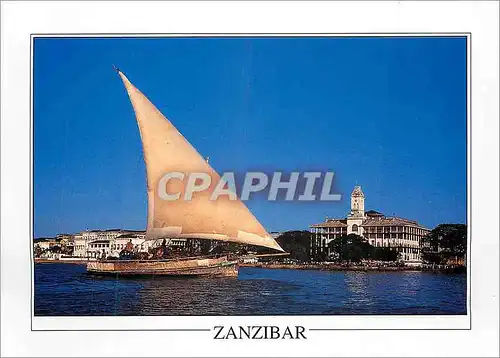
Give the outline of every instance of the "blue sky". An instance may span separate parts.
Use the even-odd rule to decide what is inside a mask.
[[[34,205],[35,237],[100,228],[144,229],[146,224],[146,182],[141,143],[133,111],[123,85],[113,69],[112,63],[122,69],[133,83],[159,108],[211,164],[218,172],[327,170],[336,172],[335,189],[344,196],[341,202],[295,202],[251,200],[246,204],[269,231],[303,229],[327,217],[344,217],[349,209],[349,195],[356,183],[362,186],[366,199],[366,208],[416,220],[431,228],[442,222],[466,222],[466,38],[246,38],[62,39],[38,38],[34,45]]]

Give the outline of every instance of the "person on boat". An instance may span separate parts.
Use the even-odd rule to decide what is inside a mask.
[[[167,254],[166,239],[164,238],[162,242],[161,249],[162,252],[160,257],[163,258],[167,258]]]
[[[132,243],[132,242],[131,238],[128,243],[126,245],[125,250],[129,252],[133,252],[134,247]]]
[[[129,241],[122,250],[119,254],[120,261],[121,260],[129,260],[134,258],[134,247],[132,243],[132,242],[131,238]]]

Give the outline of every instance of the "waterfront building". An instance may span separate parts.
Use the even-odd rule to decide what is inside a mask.
[[[335,239],[352,233],[360,236],[367,240],[368,243],[376,247],[386,247],[395,248],[399,253],[400,259],[409,265],[417,265],[421,264],[421,251],[422,239],[430,230],[421,225],[416,221],[398,217],[388,217],[381,213],[374,210],[365,211],[365,196],[360,186],[355,186],[351,196],[351,209],[346,218],[327,218],[324,223],[315,224],[310,226],[311,236],[310,255],[315,255],[319,253],[325,253],[330,256],[328,244]]]
[[[96,240],[89,243],[87,248],[85,257],[98,258],[106,258],[110,253],[110,240],[102,239],[104,240]]]
[[[61,247],[63,253],[67,255],[72,255],[74,251],[74,236],[76,235],[70,234],[57,234],[55,239],[57,243],[57,245]]]
[[[96,257],[91,255],[90,248],[90,243],[102,240],[108,240],[110,233],[114,231],[106,230],[107,231],[98,230],[87,230],[75,235],[74,240],[74,250],[73,255],[79,257]],[[91,251],[93,252],[100,246],[94,246]],[[96,244],[94,245],[100,245],[104,243],[102,243]]]
[[[87,241],[88,243],[87,237],[84,236],[83,233],[79,233],[81,234],[76,234],[74,237],[73,243],[74,247],[73,256],[80,257],[87,257]]]
[[[150,245],[154,241],[149,241],[145,240],[145,236],[146,236],[144,232],[127,232],[115,238],[110,241],[110,255],[118,257],[120,252],[125,249],[128,243],[130,242],[136,252],[148,252]]]
[[[57,244],[57,242],[55,238],[39,238],[34,241],[34,245],[39,247],[40,249],[44,250],[48,250],[54,246],[58,245]]]
[[[145,235],[144,231],[125,230],[117,229],[111,229],[109,230],[94,230],[84,231],[78,234],[74,235],[74,251],[73,255],[79,257],[100,257],[104,254],[107,256],[119,256],[119,252],[124,249],[127,244],[130,240],[138,252],[147,252],[149,247],[149,242],[145,240]]]
[[[46,258],[48,259],[53,258],[55,253],[50,250],[54,247],[57,246],[57,242],[55,238],[39,238],[34,241],[34,250],[33,252],[36,257]]]
[[[100,258],[104,255],[107,256],[119,257],[120,253],[130,241],[135,252],[149,252],[149,249],[161,246],[163,242],[164,238],[159,238],[155,240],[146,240],[146,236],[145,231],[114,229],[108,230],[89,230],[83,231],[77,234],[60,234],[55,238],[36,239],[34,242],[34,248],[38,246],[45,251],[55,245],[67,247],[71,247],[72,256],[84,258]],[[220,245],[220,241],[212,240],[177,238],[165,238],[166,246],[170,248],[197,250],[203,249],[209,251],[213,250],[216,246]],[[274,234],[279,237],[279,232]],[[204,244],[208,243],[208,247]]]
[[[36,257],[43,258],[52,258],[61,256],[71,256],[73,252],[73,235],[65,234],[60,234],[55,237],[47,238],[38,238],[34,240],[33,245],[34,243],[33,251]]]

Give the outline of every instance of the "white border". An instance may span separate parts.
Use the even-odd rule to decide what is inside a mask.
[[[497,3],[312,3],[166,3],[8,3],[2,2],[2,308],[2,354],[28,354],[36,351],[40,354],[119,355],[270,355],[274,352],[279,355],[406,355],[448,354],[453,355],[491,355],[498,351],[494,341],[498,328],[498,226],[498,205],[490,198],[498,199],[498,32]],[[29,124],[21,119],[29,117],[27,105],[29,79],[29,34],[47,32],[169,32],[173,33],[194,32],[239,32],[243,33],[260,32],[336,33],[347,32],[431,32],[444,30],[455,32],[472,32],[473,71],[472,86],[474,90],[471,111],[473,118],[474,131],[467,134],[474,144],[474,155],[468,155],[474,163],[474,168],[469,167],[469,176],[474,172],[473,192],[474,202],[470,202],[472,191],[468,192],[469,220],[473,217],[472,237],[478,240],[473,242],[469,256],[472,262],[473,318],[472,331],[435,331],[429,332],[403,331],[360,331],[310,332],[308,343],[284,341],[246,341],[244,351],[241,341],[227,341],[222,345],[205,332],[121,332],[118,337],[134,342],[139,341],[148,343],[134,345],[104,344],[118,334],[114,332],[57,332],[70,343],[57,346],[43,344],[48,333],[31,332],[26,322],[27,292],[31,285],[25,279],[32,275],[25,263],[28,258],[26,216],[31,193],[26,192],[28,166],[18,158],[29,158],[28,140]],[[83,319],[79,323],[87,326],[112,327],[130,325],[136,327],[183,327],[234,322],[238,324],[255,323],[303,324],[308,327],[343,328],[408,328],[408,323],[415,328],[441,327],[465,328],[459,320],[467,316],[428,317],[376,316],[338,317],[312,316],[254,317],[138,317],[134,318],[114,317]],[[35,327],[57,329],[69,323],[65,318],[49,318],[33,323]],[[442,345],[444,337],[455,337],[452,345]],[[334,336],[334,346],[321,347],[321,341],[330,342]],[[166,352],[162,344],[154,345],[167,339],[171,342]],[[388,340],[392,346],[388,352]]]
[[[374,316],[367,316],[361,323],[357,315],[335,316],[288,316],[292,322],[298,319],[302,320],[314,317],[313,323],[310,323],[309,328],[314,329],[332,330],[347,329],[470,329],[469,301],[470,297],[470,270],[467,272],[467,315],[404,315],[390,316],[386,315]],[[48,317],[34,316],[32,304],[32,330],[120,330],[163,329],[209,329],[213,327],[214,317],[187,317],[165,316],[161,317],[151,316],[154,320],[150,322],[143,319],[136,320],[125,317],[94,317],[90,319],[83,317]],[[48,34],[33,34],[32,39],[32,49],[35,38],[43,37],[60,38],[76,37],[109,38],[126,37],[130,38],[139,37],[159,38],[166,37],[204,37],[208,38],[227,37],[242,37],[250,35],[246,34],[151,34],[144,35],[126,34],[101,35],[97,34],[86,35],[82,34],[72,35]],[[357,36],[357,34],[285,34],[260,34],[250,36],[259,37],[327,37],[350,37]],[[225,325],[250,324],[249,316],[233,316],[229,317],[220,317],[216,319]],[[467,57],[469,60],[470,34],[464,33],[445,34],[435,33],[431,37],[467,37]],[[251,323],[259,322],[263,324],[272,325],[276,318],[281,319],[286,316],[261,316],[257,321],[252,318]],[[428,36],[425,34],[417,33],[413,34],[396,34],[395,37],[411,37]],[[377,37],[381,36],[392,37],[392,34],[362,34],[363,37]],[[470,86],[468,82],[467,108],[470,107]],[[467,150],[468,158],[470,153],[470,136],[463,139],[468,141]],[[467,115],[467,128],[470,128],[470,116]],[[31,66],[31,82],[33,79],[33,66]],[[33,111],[30,116],[33,129]],[[32,274],[32,287],[34,287],[34,278]],[[468,60],[467,68],[468,74],[470,70]],[[331,317],[335,317],[335,321],[332,323]],[[33,96],[30,102],[33,106]],[[468,208],[471,203],[468,199]],[[470,232],[467,239],[470,241]]]

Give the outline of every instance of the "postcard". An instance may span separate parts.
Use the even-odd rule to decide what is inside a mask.
[[[227,354],[246,357],[245,346],[260,357],[266,350],[258,342],[274,347],[271,354],[308,355],[307,348],[334,334],[364,334],[379,342],[384,331],[472,332],[471,270],[476,264],[471,245],[481,245],[482,237],[472,237],[471,54],[472,32],[256,33],[249,32],[83,33],[31,32],[29,37],[30,89],[30,237],[24,240],[25,267],[29,267],[30,333],[65,332],[75,338],[92,337],[93,347],[62,345],[53,350],[70,355],[114,355],[143,354],[212,356],[226,344],[234,344]],[[128,351],[105,342],[108,332],[138,343]],[[393,350],[402,356],[427,355],[426,347],[408,351],[402,344]],[[171,353],[143,346],[157,344],[161,338],[176,348]],[[352,354],[377,355],[384,351],[380,343],[373,352],[359,346]],[[192,345],[193,341],[209,342],[205,351]],[[2,266],[2,278],[10,274],[10,267]],[[17,257],[15,252],[2,250],[2,256]],[[331,350],[315,351],[316,355],[333,354]]]

